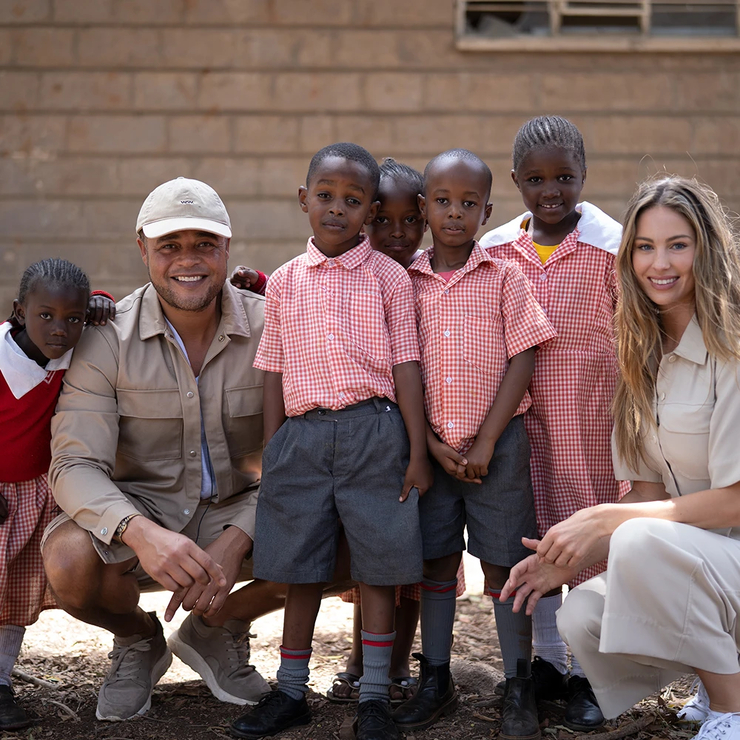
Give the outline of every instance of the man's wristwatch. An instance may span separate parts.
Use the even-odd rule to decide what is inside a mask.
[[[112,540],[118,542],[122,542],[122,536],[126,529],[129,523],[134,517],[139,516],[138,512],[137,514],[130,514],[123,518],[116,528],[112,538]]]

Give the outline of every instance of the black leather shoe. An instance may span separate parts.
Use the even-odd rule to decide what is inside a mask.
[[[274,735],[295,726],[308,724],[311,718],[310,711],[305,697],[297,700],[280,691],[272,691],[263,697],[257,705],[249,712],[240,717],[231,724],[230,729],[233,736],[253,740]]]
[[[532,676],[527,676],[529,667],[526,660],[520,659],[517,663],[517,676],[506,680],[506,684],[503,703],[500,737],[504,740],[536,740],[541,737],[535,695],[535,688]]]
[[[588,731],[600,727],[606,721],[601,711],[589,681],[585,677],[573,675],[568,682],[568,701],[564,721],[565,726],[576,731]]]
[[[449,662],[440,666],[431,666],[422,654],[414,652],[413,656],[420,661],[420,676],[417,691],[413,698],[402,704],[394,711],[392,717],[396,724],[403,730],[422,729],[430,726],[440,718],[449,715],[457,708],[458,698],[451,675]]]
[[[11,687],[0,683],[0,731],[21,729],[30,725],[31,721],[28,717],[24,709],[19,705]]]
[[[355,726],[356,740],[398,740],[399,736],[398,731],[391,715],[389,702],[380,700],[369,700],[358,704]]]
[[[537,701],[546,700],[566,700],[568,696],[567,682],[568,678],[567,674],[561,674],[553,664],[536,655],[531,664],[531,674],[535,688],[535,694]],[[505,691],[506,681],[502,681],[495,686],[495,693],[502,696]]]

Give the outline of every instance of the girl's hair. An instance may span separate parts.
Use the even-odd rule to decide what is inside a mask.
[[[389,157],[384,159],[380,167],[380,180],[389,179],[396,182],[405,181],[420,194],[423,193],[424,185],[423,176],[420,172],[406,164],[399,162]]]
[[[624,229],[616,265],[621,294],[616,313],[617,353],[621,372],[613,402],[616,447],[620,457],[634,469],[638,469],[642,454],[642,439],[647,429],[654,425],[653,402],[656,369],[662,354],[660,315],[655,305],[639,286],[632,264],[637,219],[648,209],[659,206],[670,208],[689,222],[694,230],[696,245],[692,270],[695,282],[696,315],[706,347],[712,356],[723,360],[740,359],[740,256],[730,221],[714,191],[696,180],[673,176],[661,176],[641,184],[629,203],[624,221]]]
[[[48,258],[32,264],[25,270],[21,279],[18,296],[18,301],[23,304],[28,294],[32,292],[39,282],[49,285],[82,289],[89,293],[90,289],[88,277],[79,267],[66,260],[58,258]]]
[[[585,148],[582,135],[576,126],[566,119],[559,116],[540,116],[527,121],[519,130],[516,135],[513,147],[513,170],[517,171],[522,161],[533,149],[543,147],[558,147],[572,152],[576,157],[581,167],[585,172],[586,166]]]

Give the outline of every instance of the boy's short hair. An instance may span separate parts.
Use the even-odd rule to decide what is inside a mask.
[[[523,159],[534,149],[542,147],[557,147],[573,153],[583,170],[586,171],[586,159],[584,143],[582,135],[578,128],[570,121],[560,116],[541,116],[528,120],[519,130],[514,141],[512,157],[512,166],[516,173]]]
[[[441,153],[432,158],[426,166],[424,172],[424,179],[425,185],[430,169],[438,162],[444,159],[454,159],[471,161],[477,164],[481,168],[487,179],[487,190],[486,201],[490,196],[493,179],[492,172],[486,163],[476,154],[466,149],[460,148],[454,148]]]
[[[380,166],[380,180],[387,179],[397,182],[404,181],[419,193],[423,193],[424,187],[424,181],[423,176],[420,172],[408,165],[400,162],[390,157],[384,159]]]
[[[366,149],[354,143],[341,142],[326,146],[317,152],[311,159],[306,178],[306,186],[308,187],[318,168],[324,160],[330,157],[339,157],[349,161],[357,162],[367,170],[373,189],[373,199],[377,196],[380,177],[380,170],[376,160]]]

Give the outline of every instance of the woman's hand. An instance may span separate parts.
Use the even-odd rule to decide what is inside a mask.
[[[537,556],[544,562],[562,568],[570,568],[583,569],[585,561],[597,562],[592,559],[595,551],[601,552],[607,547],[611,534],[621,521],[620,517],[616,516],[615,505],[606,504],[590,507],[577,511],[567,519],[551,527],[536,547]]]

